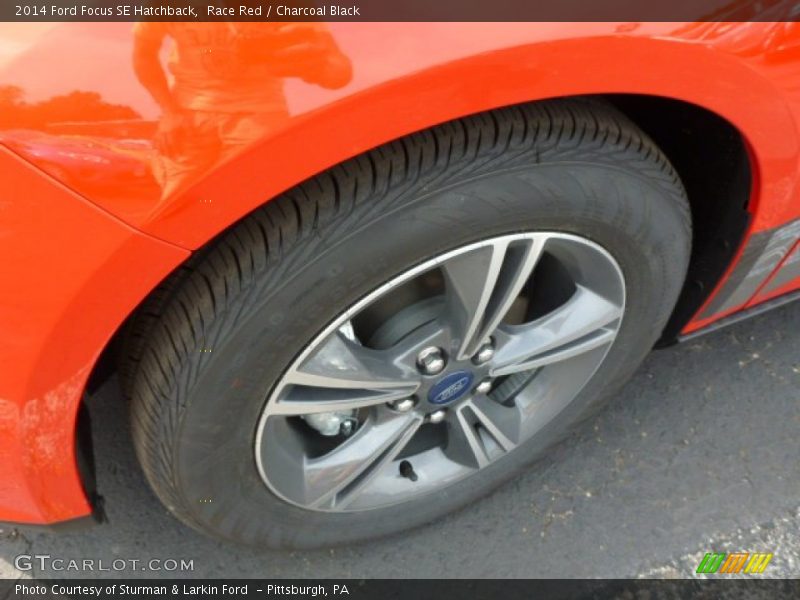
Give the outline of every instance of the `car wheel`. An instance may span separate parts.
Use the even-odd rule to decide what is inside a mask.
[[[691,239],[689,209],[681,183],[666,158],[643,133],[610,106],[591,100],[562,100],[498,110],[448,123],[378,148],[327,171],[276,198],[231,228],[187,266],[140,344],[131,381],[133,440],[146,477],[163,503],[182,520],[207,534],[241,543],[300,548],[350,543],[424,524],[480,498],[545,453],[627,379],[652,346],[670,314],[685,277]]]

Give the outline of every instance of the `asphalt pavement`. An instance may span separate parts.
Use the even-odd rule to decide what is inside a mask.
[[[606,410],[536,467],[481,502],[430,525],[405,534],[357,546],[306,552],[258,551],[209,540],[173,519],[149,491],[131,450],[125,408],[113,378],[90,401],[96,436],[99,488],[105,499],[109,522],[81,532],[58,534],[0,529],[0,577],[148,576],[312,578],[439,577],[691,577],[705,551],[770,551],[775,556],[763,575],[800,578],[800,303],[795,303],[679,346],[653,352],[629,384],[614,398]],[[66,559],[191,559],[194,570],[183,572],[114,571],[97,573],[44,570],[20,571],[13,566],[19,554],[43,554]]]

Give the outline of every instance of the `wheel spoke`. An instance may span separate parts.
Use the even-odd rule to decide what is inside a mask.
[[[329,337],[321,347],[299,365],[286,373],[283,380],[283,388],[269,413],[276,415],[295,415],[342,410],[351,410],[383,403],[411,396],[419,386],[419,378],[415,372],[403,369],[393,364],[385,352],[367,348],[349,339],[338,330]]]
[[[385,416],[379,421],[365,424],[353,437],[326,455],[313,459],[306,459],[304,463],[305,499],[310,507],[342,508],[353,502],[370,481],[399,454],[423,422],[419,415]]]
[[[454,460],[475,468],[482,468],[496,458],[514,449],[518,443],[520,431],[520,416],[515,407],[506,407],[496,403],[485,396],[478,396],[463,404],[455,412],[455,419],[451,419],[446,453]]]
[[[491,372],[492,376],[500,376],[537,368],[567,359],[611,343],[616,335],[615,323],[623,316],[621,307],[583,286],[579,286],[574,295],[561,307],[529,324],[512,328],[503,332],[500,346],[495,355],[495,365]]]
[[[457,358],[462,360],[474,354],[478,348],[494,330],[506,314],[528,280],[539,257],[546,238],[541,236],[531,238],[511,239],[503,238],[484,245],[470,252],[451,258],[442,265],[446,280],[448,301],[456,335],[461,337]]]

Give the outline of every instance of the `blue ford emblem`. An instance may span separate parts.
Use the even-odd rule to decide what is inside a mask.
[[[473,379],[473,374],[468,371],[458,371],[445,377],[436,384],[429,390],[428,397],[428,401],[432,404],[440,405],[449,403],[461,397],[470,389]]]

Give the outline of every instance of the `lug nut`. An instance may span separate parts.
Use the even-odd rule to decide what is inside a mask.
[[[355,431],[357,422],[353,419],[347,419],[341,423],[339,432],[341,436],[349,437]]]
[[[427,417],[428,423],[436,424],[442,422],[446,416],[446,410],[440,409],[430,413]]]
[[[491,340],[483,344],[472,358],[472,362],[477,365],[483,364],[489,361],[493,358],[494,354],[494,347]]]
[[[491,391],[492,387],[492,381],[490,378],[486,378],[481,380],[474,389],[475,394],[486,394]]]
[[[407,412],[413,409],[416,404],[416,399],[412,397],[396,400],[388,403],[388,406],[393,410],[400,412]]]
[[[419,354],[417,358],[417,366],[422,373],[428,375],[435,375],[444,370],[446,363],[443,351],[437,347],[433,346],[424,349]]]

